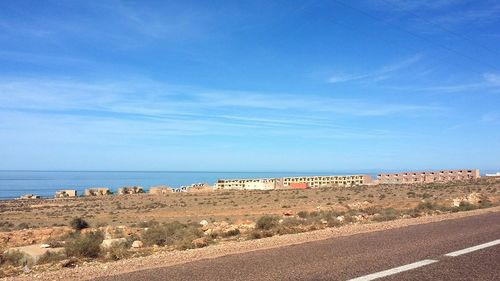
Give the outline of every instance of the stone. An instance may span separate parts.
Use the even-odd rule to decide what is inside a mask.
[[[105,249],[110,248],[114,245],[117,245],[124,244],[128,241],[124,238],[117,238],[113,239],[104,239],[102,243],[101,242],[101,247]]]
[[[138,240],[137,240],[133,242],[131,246],[133,248],[142,248],[144,244],[143,243],[142,241]]]
[[[199,224],[202,226],[206,226],[210,223],[206,220],[202,220],[202,222],[201,220]]]
[[[78,261],[76,258],[69,258],[71,259],[67,259],[63,260],[59,263],[60,267],[66,268],[67,267],[75,267],[75,266]]]
[[[256,227],[256,223],[253,221],[247,220],[243,220],[245,221],[237,221],[236,224],[235,224],[238,229],[242,230],[246,229],[247,230],[251,230],[255,228]]]
[[[347,205],[351,209],[362,209],[371,206],[371,203],[367,201],[364,201],[362,202],[357,201]]]
[[[452,205],[453,207],[457,207],[460,206],[460,203],[465,202],[466,202],[474,205],[482,203],[483,197],[480,193],[474,192],[475,193],[471,193],[466,196],[464,196],[457,198],[452,199]]]
[[[41,244],[37,244],[33,245],[25,246],[11,248],[6,251],[7,252],[18,251],[33,262],[35,264],[40,258],[41,257],[48,252],[55,253],[60,253],[64,252],[64,248],[43,248],[42,249]]]
[[[208,246],[208,244],[207,240],[203,237],[195,239],[192,242],[196,248],[199,248]]]

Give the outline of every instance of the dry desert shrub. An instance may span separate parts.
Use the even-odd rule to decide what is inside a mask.
[[[100,256],[101,252],[101,248],[100,246],[104,238],[104,234],[100,231],[96,231],[83,234],[77,233],[73,236],[69,238],[66,242],[64,246],[67,256],[72,256],[84,258],[96,258]]]
[[[129,246],[128,243],[122,243],[116,242],[111,245],[111,246],[106,248],[103,253],[102,253],[105,258],[109,260],[119,260],[127,258],[131,256],[131,252],[128,249]]]
[[[80,217],[76,217],[71,220],[69,224],[72,228],[78,231],[89,227],[89,225],[84,219]]]
[[[149,246],[157,245],[160,246],[172,246],[177,249],[182,250],[193,248],[196,246],[191,242],[198,238],[203,237],[203,233],[197,226],[190,224],[185,224],[175,221],[176,222],[167,223],[154,226],[144,231],[142,235],[142,239],[145,244]]]
[[[19,251],[15,250],[16,251],[9,251],[0,256],[0,265],[5,266],[9,266],[7,265],[14,266],[23,266],[26,262],[26,258],[24,254]]]
[[[40,258],[37,262],[37,264],[50,264],[58,262],[63,260],[67,258],[66,254],[65,253],[61,253],[48,251],[40,257]]]

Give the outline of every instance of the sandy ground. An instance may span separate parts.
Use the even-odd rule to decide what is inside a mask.
[[[17,229],[62,226],[66,226],[73,217],[82,217],[93,226],[118,225],[134,226],[143,221],[155,220],[159,222],[170,222],[176,220],[185,223],[193,222],[197,223],[201,220],[234,222],[238,220],[253,220],[265,214],[275,214],[280,215],[287,211],[297,212],[302,211],[312,211],[317,209],[342,211],[363,203],[399,209],[413,208],[422,200],[439,201],[450,206],[452,198],[466,196],[474,191],[490,198],[494,203],[500,199],[500,179],[481,179],[473,181],[437,184],[361,186],[355,187],[295,190],[245,191],[227,190],[202,193],[175,193],[157,196],[146,194],[67,199],[33,200],[14,200],[0,201],[0,232]]]
[[[385,230],[419,224],[430,223],[440,221],[493,212],[500,212],[500,207],[481,209],[467,212],[444,214],[436,216],[430,216],[408,219],[403,219],[380,223],[347,225],[339,228],[329,228],[311,232],[278,236],[257,240],[252,240],[240,242],[230,242],[198,249],[183,251],[176,251],[168,252],[160,251],[150,256],[137,258],[102,264],[97,262],[87,263],[77,268],[67,268],[59,269],[55,268],[51,271],[40,273],[27,274],[15,277],[5,278],[5,280],[89,280],[96,277],[113,275],[123,273],[144,269],[161,267],[184,263],[202,259],[208,259],[228,255],[246,252],[279,247],[337,237],[369,232]]]

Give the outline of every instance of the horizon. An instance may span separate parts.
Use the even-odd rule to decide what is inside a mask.
[[[82,173],[91,172],[95,172],[99,173],[110,172],[124,173],[128,172],[147,173],[302,173],[312,173],[316,172],[320,173],[335,172],[333,173],[352,172],[367,172],[371,173],[379,171],[386,172],[420,172],[429,171],[452,170],[461,170],[476,169],[481,172],[488,173],[497,170],[491,169],[469,168],[442,168],[440,169],[436,168],[406,169],[356,169],[344,170],[340,169],[320,170],[271,170],[266,171],[262,170],[221,170],[217,171],[187,170],[0,170],[0,172],[84,172]]]
[[[446,0],[442,1],[326,1],[295,3],[280,1],[228,2],[224,1],[141,2],[115,0],[103,2],[73,1],[29,1],[0,3],[0,147],[0,171],[136,172],[277,173],[283,172],[440,170],[445,169],[477,169],[495,172],[500,169],[500,51],[497,47],[500,42],[500,4],[493,1]]]

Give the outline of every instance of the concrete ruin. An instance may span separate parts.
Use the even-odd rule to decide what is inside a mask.
[[[173,189],[167,186],[154,186],[149,189],[149,193],[152,194],[156,195],[163,194],[168,194],[173,193]]]
[[[190,186],[182,186],[178,188],[173,188],[172,191],[176,193],[178,193],[187,192],[187,191],[189,187]]]
[[[346,186],[367,185],[372,183],[372,178],[368,175],[359,174],[361,175],[344,175],[322,176],[293,177],[287,177],[283,178],[283,187],[285,188],[289,187],[294,183],[306,183],[308,188],[334,187],[335,186],[342,187]]]
[[[49,245],[43,244],[33,244],[35,245],[23,246],[19,247],[11,248],[4,252],[5,253],[9,253],[18,252],[22,254],[25,258],[25,262],[29,264],[36,264],[40,258],[44,255],[49,252],[53,254],[60,254],[64,253],[64,248],[52,248],[46,247]]]
[[[278,188],[282,186],[281,179],[265,178],[260,179],[219,179],[214,187],[217,189],[226,189],[247,190],[269,190],[273,189]]]
[[[205,183],[196,183],[198,184],[193,184],[187,188],[187,192],[193,192],[191,193],[202,192],[212,192],[213,190],[213,189],[209,184]]]
[[[31,194],[25,194],[23,195],[16,199],[24,200],[31,199],[40,199],[41,197],[37,195]]]
[[[112,194],[112,193],[109,188],[99,187],[101,188],[89,188],[85,190],[84,195],[85,196],[103,196]]]
[[[443,182],[458,181],[471,180],[480,178],[480,173],[478,169],[474,169],[472,170],[452,170],[430,171],[410,172],[406,172],[383,174],[377,174],[377,180],[378,184],[405,184],[424,183]]]
[[[144,193],[144,191],[143,187],[139,186],[129,186],[127,187],[123,187],[118,189],[118,194],[120,195],[133,194],[137,194]]]
[[[337,176],[311,176],[295,177],[273,178],[251,179],[219,179],[216,184],[216,189],[229,189],[252,190],[290,189],[299,188],[297,189],[306,188],[315,188],[340,186],[347,186],[364,185],[373,184],[370,175],[341,175]]]
[[[54,197],[57,198],[72,198],[77,197],[77,190],[60,190],[56,192]]]

